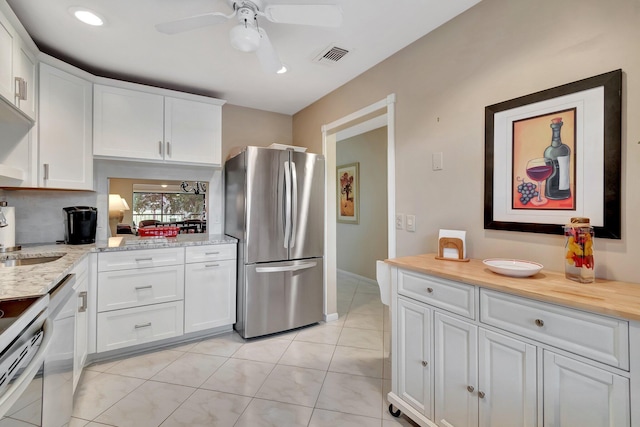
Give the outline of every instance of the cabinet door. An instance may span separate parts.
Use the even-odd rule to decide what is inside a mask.
[[[519,427],[537,427],[537,388],[536,347],[500,334],[481,329],[479,329],[479,387],[478,391],[479,401],[479,426],[484,427],[500,426]]]
[[[398,344],[397,353],[394,357],[398,357],[398,395],[404,400],[427,417],[432,419],[432,375],[431,352],[432,330],[432,310],[423,305],[417,304],[403,298],[398,298]]]
[[[14,52],[13,54],[14,36],[13,31],[11,27],[0,13],[0,95],[8,100],[13,104],[14,90],[13,70]]]
[[[87,311],[88,299],[87,293],[88,287],[88,258],[75,269],[77,275],[75,287],[74,288],[76,297],[77,307],[75,321],[74,363],[73,364],[73,387],[74,393],[76,388],[85,363],[88,352],[88,315]]]
[[[232,325],[236,319],[236,260],[231,260],[189,264],[185,265],[185,295],[184,299],[185,309],[185,333],[193,332],[225,325]]]
[[[40,64],[40,77],[39,126],[40,186],[50,188],[93,190],[92,120],[92,83],[45,64]]]
[[[545,350],[544,355],[544,427],[628,427],[630,424],[629,383],[628,379],[606,371]]]
[[[93,155],[102,156],[148,160],[162,160],[164,153],[164,137],[163,133],[164,111],[163,96],[125,89],[101,85],[94,85],[94,138]]]
[[[434,345],[435,353],[435,366],[434,370],[435,382],[435,419],[438,426],[473,427],[478,426],[478,403],[477,386],[478,382],[477,365],[477,326],[471,324],[440,313],[435,313],[434,317],[435,335]]]
[[[15,66],[14,71],[14,77],[23,80],[23,87],[21,91],[21,98],[17,96],[15,103],[18,108],[30,118],[36,120],[36,104],[35,100],[37,92],[36,75],[36,62],[35,58],[26,48],[20,39],[16,38],[17,43],[15,45],[14,55],[16,55],[14,62]]]
[[[173,162],[210,164],[215,165],[221,165],[221,107],[218,105],[169,97],[165,97],[165,160]]]

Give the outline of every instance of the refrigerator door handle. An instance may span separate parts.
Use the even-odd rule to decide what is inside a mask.
[[[291,224],[290,246],[291,248],[295,246],[295,242],[297,229],[297,215],[298,211],[297,206],[298,199],[297,182],[297,175],[296,166],[295,162],[291,162],[291,182],[292,180],[291,195],[292,201],[290,214],[291,220],[292,226]]]
[[[307,263],[296,264],[298,265],[283,266],[261,267],[256,267],[256,273],[263,273],[286,272],[292,272],[312,268],[316,266],[318,262],[305,262]]]
[[[285,207],[283,213],[285,221],[284,236],[284,247],[288,249],[290,240],[291,230],[291,215],[290,217],[291,209],[291,177],[290,162],[285,160],[284,165],[284,181],[285,179],[284,198]]]

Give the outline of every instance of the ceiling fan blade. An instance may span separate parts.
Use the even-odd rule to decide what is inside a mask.
[[[280,23],[306,25],[332,27],[337,27],[341,25],[342,19],[342,9],[337,5],[312,5],[301,4],[297,5],[283,4],[275,4],[266,6],[264,13],[265,17],[271,22]]]
[[[276,74],[283,66],[283,65],[278,56],[265,31],[261,28],[258,29],[261,36],[260,45],[256,52],[256,54],[263,70],[267,73]]]
[[[229,19],[235,16],[235,11],[230,16],[219,12],[207,13],[186,18],[162,23],[154,25],[157,31],[167,34],[174,34],[191,30],[207,26],[226,22]]]

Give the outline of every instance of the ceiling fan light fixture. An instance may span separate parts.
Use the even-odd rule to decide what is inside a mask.
[[[72,7],[68,10],[75,18],[84,23],[93,26],[103,26],[106,20],[96,13],[90,10],[84,8],[76,7]]]
[[[253,52],[257,50],[260,44],[260,35],[258,31],[254,26],[241,23],[232,28],[230,31],[230,44],[236,49],[245,52]]]

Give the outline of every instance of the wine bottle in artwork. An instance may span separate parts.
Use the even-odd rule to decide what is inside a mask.
[[[552,136],[551,145],[544,150],[544,157],[550,159],[553,164],[553,173],[546,180],[545,191],[545,195],[548,199],[557,200],[562,200],[571,197],[570,180],[570,157],[571,149],[566,144],[562,143],[561,136],[561,128],[563,124],[562,118],[554,118],[551,122]]]

